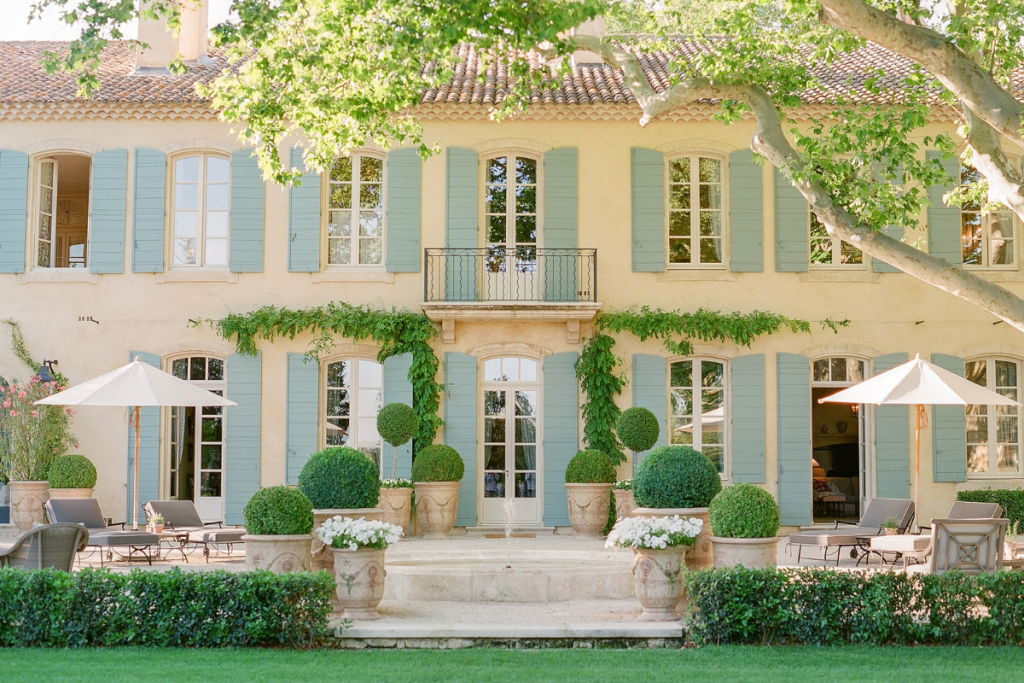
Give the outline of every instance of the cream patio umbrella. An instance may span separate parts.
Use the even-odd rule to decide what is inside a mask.
[[[920,444],[921,430],[929,425],[924,405],[992,405],[1021,406],[1018,402],[957,375],[922,359],[917,355],[915,359],[866,380],[854,386],[820,399],[819,402],[882,405],[916,405],[915,462],[915,481],[914,496],[915,510],[918,510],[920,481]]]
[[[133,512],[133,530],[138,530],[138,491],[140,432],[140,407],[176,407],[237,406],[235,402],[196,386],[187,381],[179,379],[142,361],[137,357],[134,361],[122,367],[81,384],[36,402],[37,405],[128,407],[130,411],[129,424],[134,427]]]

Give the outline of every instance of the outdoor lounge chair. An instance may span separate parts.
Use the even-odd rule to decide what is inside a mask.
[[[881,535],[882,525],[889,517],[896,518],[898,526],[898,533],[904,532],[912,523],[914,516],[914,503],[908,499],[873,498],[867,507],[858,525],[841,527],[842,522],[837,522],[834,529],[812,530],[792,534],[789,538],[787,548],[795,545],[799,548],[797,562],[800,562],[803,546],[821,547],[823,551],[823,560],[828,561],[828,554],[832,549],[836,549],[836,565],[838,566],[842,550],[845,546],[855,550],[859,545],[857,537]]]
[[[85,548],[89,537],[87,529],[79,524],[51,524],[38,526],[26,532],[16,539],[13,545],[7,548],[0,549],[0,567],[7,566],[22,569],[35,569],[52,568],[71,572],[76,554]]]
[[[1004,516],[1004,511],[1002,507],[996,503],[989,503],[962,501],[955,501],[946,516],[947,519],[997,519]],[[917,526],[918,533],[927,533],[931,525]]]
[[[164,518],[165,529],[178,533],[188,533],[187,539],[184,543],[203,547],[204,558],[209,562],[210,546],[226,545],[230,554],[232,544],[243,543],[242,537],[247,533],[244,529],[224,529],[222,521],[203,522],[192,500],[170,500],[168,501],[150,501],[145,504],[144,509],[147,519],[151,518],[154,514],[159,514]]]
[[[958,570],[966,574],[979,574],[1000,571],[1003,561],[1005,532],[1009,519],[932,519],[930,543],[927,548],[917,553],[906,553],[907,557],[926,561],[906,569],[908,574],[929,574],[940,575],[949,571]]]
[[[99,549],[102,566],[104,551],[108,560],[113,560],[114,549],[127,549],[129,562],[137,552],[152,564],[152,547],[159,548],[160,539],[158,535],[140,530],[124,530],[125,524],[121,523],[108,526],[105,522],[98,501],[92,498],[87,499],[49,499],[45,505],[47,516],[52,523],[65,523],[80,524],[88,530],[87,546]],[[114,531],[112,527],[121,527]]]

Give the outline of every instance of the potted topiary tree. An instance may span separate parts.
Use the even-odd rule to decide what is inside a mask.
[[[91,461],[84,456],[75,454],[59,457],[53,460],[49,468],[48,474],[49,498],[91,498],[97,479],[97,470]]]
[[[716,468],[705,455],[687,446],[664,446],[653,451],[646,456],[637,469],[633,482],[633,492],[637,507],[633,511],[634,516],[648,517],[677,515],[700,518],[703,522],[700,536],[686,557],[686,565],[692,569],[708,568],[713,565],[708,505],[721,488],[721,481]]]
[[[412,407],[402,403],[392,403],[384,406],[377,415],[377,429],[383,440],[394,447],[392,478],[383,480],[380,492],[379,505],[382,511],[382,520],[401,527],[405,535],[411,533],[411,520],[413,484],[411,480],[397,477],[397,463],[398,447],[408,443],[419,429],[419,419]]]
[[[642,407],[632,407],[622,412],[616,425],[616,433],[623,445],[634,452],[634,460],[633,464],[634,472],[638,462],[637,456],[653,447],[657,442],[660,433],[660,429],[657,418],[652,411]],[[615,486],[613,494],[615,498],[616,512],[617,517],[621,518],[630,516],[635,506],[631,485]]]
[[[301,491],[285,486],[276,486],[259,490],[250,499],[242,512],[247,533],[242,539],[245,543],[246,570],[265,569],[278,573],[310,571],[310,533],[313,528],[313,505]]]
[[[343,611],[342,618],[356,620],[372,620],[381,618],[377,608],[383,596],[386,574],[384,557],[386,548],[400,539],[403,534],[399,526],[385,522],[346,518],[337,516],[328,520],[317,529],[318,538],[331,550],[334,557],[334,574],[336,582],[336,597]]]
[[[591,449],[578,452],[568,464],[565,475],[565,486],[567,490],[569,521],[574,531],[581,536],[600,537],[608,521],[610,502],[610,491],[616,479],[615,468],[609,456],[601,451]]]
[[[780,523],[778,504],[770,493],[752,484],[740,483],[724,489],[710,502],[709,515],[712,533],[713,563],[715,568],[741,566],[755,568],[776,567],[778,540],[776,536]]]
[[[416,511],[417,523],[425,538],[447,538],[454,525],[458,504],[458,489],[464,473],[464,464],[459,454],[452,448],[446,445],[431,445],[418,452],[412,466],[412,478],[415,483]]]

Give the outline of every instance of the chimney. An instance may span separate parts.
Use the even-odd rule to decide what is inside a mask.
[[[178,0],[180,8],[180,29],[177,36],[173,35],[164,18],[156,19],[139,18],[138,41],[147,44],[148,48],[137,47],[136,56],[136,70],[140,71],[164,73],[168,72],[168,66],[179,55],[184,62],[206,62],[208,46],[208,0]]]
[[[592,19],[585,22],[571,32],[574,35],[583,35],[601,38],[605,37],[605,22],[603,16],[597,16]],[[581,64],[590,63],[603,64],[604,60],[597,54],[588,50],[577,49],[571,56],[571,64],[575,67]]]

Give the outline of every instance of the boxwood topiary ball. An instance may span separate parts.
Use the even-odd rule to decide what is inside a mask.
[[[407,443],[415,434],[419,425],[419,419],[414,409],[404,403],[391,403],[384,406],[377,415],[377,428],[380,435],[388,444],[397,447]]]
[[[299,475],[298,487],[308,498],[315,509],[346,509],[375,508],[378,502],[381,482],[376,464],[361,452],[349,447],[330,447],[312,455]]]
[[[663,446],[646,455],[636,471],[633,482],[634,499],[638,507],[663,508],[691,508],[706,507],[722,487],[717,469],[705,455],[687,446]]]
[[[777,503],[770,493],[752,484],[740,483],[723,489],[711,502],[709,508],[709,515],[712,532],[715,536],[727,538],[769,538],[775,536],[780,526],[780,517]]]
[[[645,452],[656,444],[659,436],[660,430],[657,418],[652,411],[642,407],[635,407],[625,410],[621,415],[616,426],[616,433],[625,447],[635,452]]]
[[[616,480],[616,474],[614,465],[607,454],[598,450],[591,449],[578,452],[571,460],[567,467],[565,478],[565,483],[593,484],[613,484]]]
[[[460,482],[464,474],[464,464],[460,455],[452,448],[446,445],[431,445],[416,454],[412,467],[411,475],[414,482]]]
[[[285,486],[276,486],[259,490],[250,498],[243,511],[244,524],[247,532],[253,535],[296,535],[309,534],[312,530],[314,522],[312,502],[301,491]]]
[[[51,462],[48,473],[48,480],[50,488],[59,489],[82,488],[93,488],[97,480],[97,470],[91,461],[83,455],[74,454],[57,457]]]

